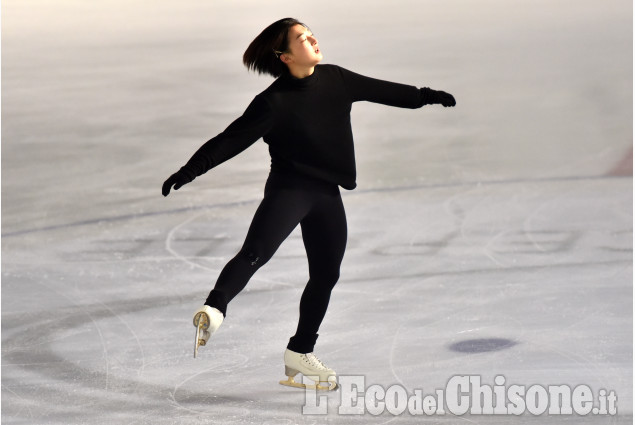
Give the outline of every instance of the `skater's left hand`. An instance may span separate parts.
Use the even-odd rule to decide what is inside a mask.
[[[454,107],[456,104],[454,97],[450,94],[443,91],[434,91],[434,103],[440,104],[444,106],[445,107]]]

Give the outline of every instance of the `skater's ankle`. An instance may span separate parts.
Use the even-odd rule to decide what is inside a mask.
[[[313,352],[317,339],[319,335],[317,334],[307,335],[297,334],[291,337],[287,346],[287,349],[300,354],[305,354]]]
[[[206,300],[204,304],[210,307],[218,309],[223,315],[223,317],[226,317],[227,307],[227,303],[225,295],[221,292],[217,290],[212,290]]]

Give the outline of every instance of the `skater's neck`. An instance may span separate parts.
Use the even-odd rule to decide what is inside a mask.
[[[313,75],[315,68],[314,66],[310,67],[301,67],[289,65],[289,74],[293,77],[297,79],[301,79],[306,78],[312,75]]]

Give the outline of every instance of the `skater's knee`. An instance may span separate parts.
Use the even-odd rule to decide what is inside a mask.
[[[328,286],[328,287],[332,289],[335,286],[339,279],[339,271],[337,272],[335,272],[328,276],[326,283]]]
[[[315,272],[310,274],[310,279],[313,284],[318,285],[323,288],[327,288],[332,289],[335,285],[339,279],[340,275],[339,270],[320,270],[319,272]]]

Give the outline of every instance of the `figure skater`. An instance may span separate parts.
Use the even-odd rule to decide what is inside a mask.
[[[268,26],[251,43],[243,55],[243,63],[250,70],[271,75],[277,79],[250,103],[244,113],[219,134],[201,146],[186,164],[166,180],[161,190],[164,196],[240,153],[262,137],[269,148],[271,167],[264,191],[264,197],[254,216],[242,248],[224,267],[203,306],[194,313],[194,324],[196,328],[195,357],[200,344],[204,346],[226,317],[228,304],[246,285],[255,272],[268,261],[299,223],[309,265],[309,278],[300,300],[297,331],[290,339],[284,354],[286,380],[279,382],[285,385],[306,387],[293,379],[299,373],[314,380],[318,389],[333,389],[337,387],[335,371],[324,364],[313,353],[320,325],[326,313],[332,289],[338,280],[347,238],[347,224],[339,187],[349,190],[356,188],[356,171],[350,113],[353,102],[366,101],[404,108],[419,108],[424,105],[437,104],[452,108],[456,103],[454,97],[446,92],[378,80],[354,73],[336,65],[318,65],[323,58],[317,39],[308,26],[293,18],[284,18]]]

